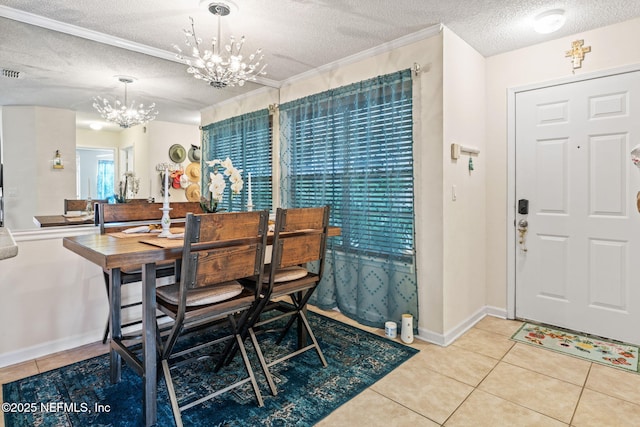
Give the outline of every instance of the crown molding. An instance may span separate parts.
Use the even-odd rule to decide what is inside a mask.
[[[6,18],[47,29],[97,42],[167,60],[174,62],[183,63],[172,52],[113,36],[74,25],[4,6],[0,6],[0,16]]]
[[[436,24],[422,30],[407,35],[394,40],[363,51],[297,75],[285,80],[281,82],[281,87],[302,81],[326,72],[332,71],[351,64],[382,54],[386,53],[405,46],[434,36],[440,33],[443,28],[443,24]]]

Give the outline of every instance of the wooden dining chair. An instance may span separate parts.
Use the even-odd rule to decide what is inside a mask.
[[[254,284],[262,281],[268,229],[268,210],[256,212],[189,214],[186,220],[184,244],[182,254],[182,268],[180,280],[174,284],[156,289],[158,308],[175,321],[168,335],[161,339],[161,363],[177,426],[182,426],[181,412],[196,405],[244,384],[250,381],[259,406],[264,404],[240,332],[263,296],[261,287]],[[233,378],[232,383],[203,397],[189,397],[189,402],[181,404],[178,400],[172,374],[175,367],[203,360],[200,351],[191,359],[187,355],[208,346],[233,339],[241,352],[247,376],[242,378]],[[202,326],[222,321],[230,328],[224,335],[205,343],[193,338],[183,341],[179,352],[175,352],[177,340],[192,329],[202,330]],[[248,277],[254,278],[253,285],[245,286],[238,281]],[[189,345],[188,349],[182,349],[183,345]],[[194,390],[185,393],[192,396]]]
[[[96,219],[101,234],[110,233],[118,233],[130,228],[146,225],[161,227],[162,210],[163,203],[136,203],[108,204],[97,205]],[[170,214],[173,227],[183,227],[188,212],[201,214],[202,210],[198,202],[177,202],[170,204],[171,210]],[[128,284],[141,283],[142,277],[142,266],[135,264],[121,269],[120,276],[120,285]],[[172,280],[168,278],[176,275],[176,264],[173,260],[156,264],[156,276],[161,285],[163,280],[167,282]],[[129,328],[141,324],[141,313],[135,314],[129,313],[131,318],[122,325],[123,328]],[[120,310],[127,310],[141,306],[141,298],[136,297],[131,301],[121,305]],[[111,281],[111,270],[103,270],[108,298],[109,292],[109,285]],[[109,333],[109,322],[107,322],[103,336],[103,344],[107,341]],[[139,335],[137,330],[132,333],[128,334],[124,338],[135,338]]]
[[[88,199],[64,199],[64,213],[66,214],[71,211],[85,211],[87,207]],[[107,199],[91,199],[92,207],[93,210],[96,203],[102,204],[103,203],[107,203]]]
[[[269,368],[314,348],[324,368],[328,365],[305,313],[308,302],[323,276],[329,223],[329,206],[320,207],[285,209],[278,209],[276,214],[271,263],[266,265],[263,280],[263,290],[270,303],[264,307],[263,311],[279,310],[279,314],[257,320],[251,324],[246,325],[272,394],[277,395],[277,390]],[[284,318],[288,318],[287,323],[280,329],[276,343],[280,344],[295,322],[298,321],[298,344],[296,349],[288,349],[281,347],[281,354],[269,356],[268,362],[257,339],[257,334],[274,332],[263,327]],[[316,268],[310,268],[309,263],[314,263]]]

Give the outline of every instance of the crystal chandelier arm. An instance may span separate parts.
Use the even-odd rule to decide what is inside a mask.
[[[173,46],[178,52],[177,57],[189,66],[186,71],[198,79],[206,81],[215,88],[223,88],[229,86],[243,86],[246,81],[256,81],[257,76],[265,75],[266,64],[260,65],[263,58],[261,48],[249,56],[247,62],[243,61],[242,48],[245,40],[244,36],[237,40],[231,35],[230,43],[223,45],[221,39],[221,17],[229,14],[230,10],[229,6],[223,3],[211,3],[208,10],[218,18],[217,38],[212,38],[210,51],[205,48],[204,53],[200,51],[201,40],[196,37],[194,20],[190,16],[191,31],[185,30],[186,39],[185,44],[191,48],[191,57],[185,57],[181,49],[177,46]]]
[[[116,123],[123,128],[127,128],[151,121],[155,119],[158,113],[155,109],[155,102],[146,109],[142,103],[135,109],[135,99],[129,106],[128,99],[128,93],[127,84],[133,82],[133,79],[121,76],[118,80],[125,84],[124,97],[124,103],[117,99],[114,102],[113,107],[107,99],[99,96],[95,97],[93,106],[104,119]]]

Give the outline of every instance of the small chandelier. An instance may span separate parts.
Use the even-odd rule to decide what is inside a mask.
[[[148,108],[141,104],[135,107],[135,101],[128,102],[127,93],[127,84],[131,83],[135,80],[130,77],[124,77],[122,76],[117,79],[125,85],[124,98],[124,103],[116,99],[113,106],[109,103],[108,99],[97,96],[94,99],[93,107],[98,111],[103,118],[111,122],[117,123],[121,128],[127,128],[152,121],[156,118],[158,112],[155,108],[155,103],[152,103]]]
[[[238,42],[232,35],[230,39],[230,43],[221,48],[220,23],[220,18],[229,14],[230,10],[229,5],[222,3],[210,3],[208,7],[209,12],[218,17],[218,37],[211,40],[211,49],[200,50],[202,39],[196,37],[193,18],[190,18],[191,24],[191,30],[185,29],[184,33],[186,37],[185,43],[191,50],[190,56],[183,56],[182,51],[177,45],[172,46],[178,51],[177,57],[188,65],[187,72],[191,74],[197,79],[206,81],[215,88],[223,88],[229,86],[243,86],[246,81],[255,81],[257,76],[266,74],[265,70],[266,64],[261,66],[260,62],[263,58],[262,49],[259,49],[245,61],[241,52],[245,39],[243,35]]]

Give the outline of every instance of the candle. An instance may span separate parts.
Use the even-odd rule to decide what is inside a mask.
[[[169,170],[167,167],[165,170],[164,188],[164,192],[163,207],[168,207],[169,205],[169,186],[168,182],[169,176]]]
[[[251,173],[248,173],[248,197],[247,204],[248,210],[251,210],[253,206],[252,197],[252,188]]]
[[[151,201],[152,197],[152,181],[150,178],[149,193],[149,198]]]
[[[89,177],[88,179],[88,197],[90,200],[91,196],[91,181]]]

